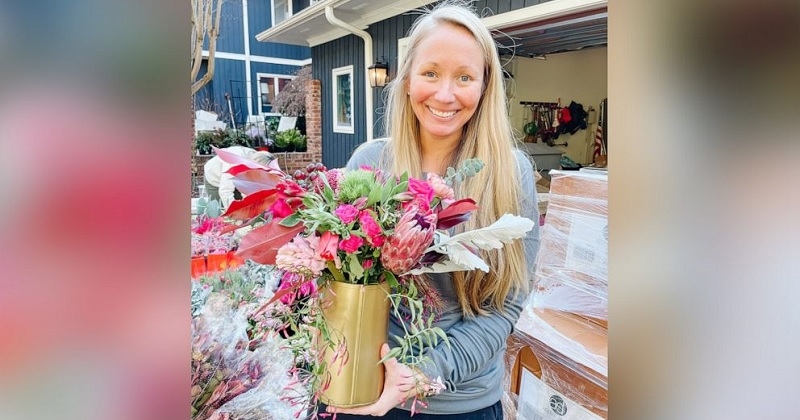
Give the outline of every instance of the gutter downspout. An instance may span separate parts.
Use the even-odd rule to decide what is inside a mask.
[[[373,63],[372,40],[370,34],[351,25],[335,17],[332,6],[325,6],[325,16],[329,23],[342,28],[358,36],[364,40],[364,59],[365,65],[363,69],[365,88],[366,107],[368,111],[366,114],[366,133],[367,141],[373,140],[373,96],[367,75],[368,73],[367,67]]]

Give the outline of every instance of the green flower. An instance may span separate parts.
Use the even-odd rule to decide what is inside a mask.
[[[357,199],[363,197],[368,197],[373,189],[378,187],[374,171],[360,169],[359,170],[347,171],[344,176],[339,185],[339,201],[345,203],[351,203]]]

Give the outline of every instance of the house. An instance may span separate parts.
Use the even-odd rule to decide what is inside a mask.
[[[311,49],[307,46],[285,44],[277,42],[257,42],[254,37],[266,27],[281,24],[285,18],[308,6],[309,1],[273,0],[224,0],[220,27],[215,56],[215,72],[212,80],[195,97],[195,109],[213,112],[230,125],[232,115],[237,126],[241,126],[254,116],[279,116],[278,110],[273,109],[270,102],[285,84],[294,77],[294,73],[303,66],[311,63]],[[207,71],[207,59],[201,68],[201,75]],[[203,54],[204,58],[208,57],[207,49]]]
[[[256,40],[310,47],[313,63],[313,78],[319,81],[319,114],[321,138],[315,140],[309,132],[309,145],[319,140],[322,144],[322,162],[329,167],[342,167],[356,146],[366,141],[384,136],[383,111],[383,87],[371,87],[368,76],[369,67],[388,70],[388,80],[392,79],[405,54],[405,38],[421,7],[431,6],[436,2],[421,0],[326,0],[306,2],[283,0],[294,12],[280,23],[270,26],[256,35]],[[508,94],[512,121],[519,131],[530,116],[529,109],[519,102],[529,101],[568,102],[574,98],[597,107],[606,94],[607,0],[477,0],[473,5],[484,17],[485,24],[495,32],[501,58],[505,62],[510,81]],[[553,74],[570,74],[569,82],[560,84],[556,90],[540,89],[535,75],[548,57],[551,63],[561,61],[563,67],[546,73]],[[587,143],[594,136],[584,129],[576,139],[565,139],[559,148],[561,152],[586,155]],[[547,97],[542,97],[541,91],[547,91]]]

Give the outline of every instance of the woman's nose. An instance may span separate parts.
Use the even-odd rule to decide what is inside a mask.
[[[443,79],[438,85],[436,90],[435,99],[440,102],[450,102],[454,100],[454,96],[453,91],[454,87],[453,82],[449,80]]]

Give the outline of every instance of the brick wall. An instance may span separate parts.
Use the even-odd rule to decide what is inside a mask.
[[[281,168],[286,172],[290,174],[297,169],[302,169],[306,167],[308,163],[322,162],[321,97],[321,84],[319,80],[310,80],[306,82],[306,116],[307,152],[275,153],[276,157]]]

